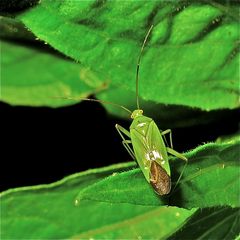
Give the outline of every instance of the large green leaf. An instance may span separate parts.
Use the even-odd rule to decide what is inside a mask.
[[[235,108],[239,106],[238,97],[238,69],[239,61],[238,52],[239,46],[238,15],[236,9],[239,5],[226,1],[216,4],[212,1],[96,1],[53,1],[43,0],[38,5],[20,15],[19,18],[35,35],[63,53],[80,62],[91,71],[97,72],[99,80],[104,81],[108,80],[115,86],[135,91],[135,76],[136,60],[138,56],[141,43],[150,25],[155,24],[142,60],[140,76],[140,94],[142,98],[166,104],[175,104],[201,108],[206,110],[226,108]]]
[[[114,204],[86,201],[78,206],[74,206],[74,200],[79,190],[100,180],[103,178],[112,174],[116,171],[123,171],[129,169],[130,164],[120,164],[85,172],[73,175],[53,184],[11,189],[1,194],[1,239],[41,239],[90,238],[106,239],[127,238],[136,238],[141,236],[143,238],[162,238],[175,232],[183,223],[195,210],[190,211],[174,207],[164,207],[142,206],[127,204]]]
[[[171,162],[173,186],[175,184],[182,171],[184,172],[178,184],[170,196],[165,198],[157,196],[153,191],[150,185],[147,183],[139,169],[132,170],[127,172],[120,173],[102,180],[81,190],[77,198],[80,204],[83,199],[91,200],[103,202],[118,203],[129,203],[143,205],[172,205],[187,208],[200,207],[229,206],[234,207],[239,206],[239,152],[240,144],[238,142],[234,144],[207,144],[196,149],[186,154],[189,160],[187,167],[183,170],[184,164],[176,160]]]

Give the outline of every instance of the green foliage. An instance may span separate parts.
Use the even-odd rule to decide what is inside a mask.
[[[166,204],[190,209],[196,207],[204,208],[209,207],[224,206],[239,207],[239,153],[240,143],[233,144],[207,144],[196,149],[186,154],[189,160],[177,187],[167,199],[158,196],[153,192],[151,187],[142,176],[140,169],[137,169],[117,174],[109,177],[85,188],[79,193],[78,198],[79,202],[85,199],[104,202],[117,203],[128,203],[152,206],[166,205]],[[173,173],[173,189],[179,175],[183,170],[185,164],[178,161],[170,160]]]
[[[221,118],[230,109],[239,108],[239,14],[239,3],[229,1],[100,1],[51,1],[47,0],[35,1],[12,1],[4,8],[0,5],[5,12],[1,18],[1,48],[2,52],[1,65],[1,100],[14,105],[39,106],[61,106],[74,103],[57,97],[85,97],[94,94],[100,99],[117,103],[132,109],[136,108],[135,95],[135,68],[142,41],[150,25],[155,24],[144,52],[141,64],[139,85],[140,103],[146,114],[160,120],[163,126],[171,122],[172,126],[191,126]],[[207,143],[185,154],[190,160],[177,187],[173,188],[184,167],[184,163],[171,159],[173,191],[170,196],[162,198],[156,195],[147,183],[135,163],[121,164],[92,170],[69,176],[58,182],[47,185],[11,189],[1,194],[1,239],[61,239],[65,238],[84,239],[138,239],[239,239],[239,135],[219,136],[217,143]],[[126,117],[125,113],[108,106],[110,112],[120,117]],[[77,198],[77,206],[73,205]]]
[[[188,210],[172,207],[143,206],[127,204],[112,204],[95,201],[87,201],[83,202],[78,206],[74,206],[74,201],[80,189],[93,184],[110,175],[117,171],[123,171],[129,168],[130,164],[121,164],[89,171],[73,175],[53,184],[22,188],[12,189],[1,194],[1,207],[2,211],[1,216],[3,221],[1,223],[1,239],[34,239],[38,238],[45,239],[76,238],[80,239],[89,238],[113,239],[118,238],[136,238],[140,236],[144,238],[161,237],[169,235],[177,230],[179,225],[183,224],[184,220],[192,214],[195,210]]]
[[[239,40],[237,15],[230,4],[216,4],[210,1],[195,2],[181,1],[174,2],[156,1],[121,1],[121,8],[118,1],[85,1],[80,4],[76,1],[54,1],[42,0],[38,5],[28,9],[17,17],[40,39],[65,55],[81,63],[82,75],[90,81],[93,73],[97,75],[97,81],[110,84],[110,88],[128,89],[135,93],[135,74],[136,60],[139,53],[140,45],[150,24],[155,26],[142,60],[141,71],[140,94],[143,99],[150,100],[165,104],[175,104],[198,108],[206,110],[228,108],[232,109],[238,107],[238,70],[239,60],[238,56]],[[73,78],[68,78],[61,90],[62,96],[71,95],[80,97],[89,92],[80,85],[85,85],[84,80],[78,75]],[[3,76],[5,95],[1,98],[16,105],[16,100],[8,96],[10,91],[13,96],[12,84],[10,87],[8,82],[16,83],[16,76]],[[35,104],[34,88],[32,88],[26,102],[31,101]],[[47,98],[43,104],[54,105],[51,98]],[[56,92],[47,88],[49,95],[55,96]],[[28,67],[37,68],[33,60],[33,66],[26,63]],[[41,85],[41,79],[38,77],[36,82]],[[20,93],[18,88],[16,94],[25,95]],[[78,78],[79,84],[74,84]],[[28,85],[32,86],[30,81]]]
[[[60,106],[63,104],[69,104],[74,101],[69,102],[62,99],[58,99],[59,96],[65,96],[75,92],[81,96],[85,97],[94,91],[94,88],[86,84],[80,77],[86,74],[88,70],[82,68],[77,64],[62,58],[32,49],[25,46],[19,46],[10,44],[6,42],[2,42],[2,50],[4,54],[2,58],[2,75],[3,79],[2,84],[3,91],[2,96],[2,100],[16,104],[38,106],[48,105],[56,106]],[[23,77],[22,81],[18,81],[18,75]],[[72,82],[68,82],[70,78]],[[3,80],[8,79],[8,82]],[[88,74],[92,74],[89,71]]]
[[[219,236],[219,239],[228,234],[228,239],[233,239],[238,233],[239,212],[238,208],[230,208],[225,206],[239,207],[239,192],[238,183],[239,163],[238,155],[239,143],[232,146],[228,144],[219,145],[210,143],[187,154],[190,160],[179,186],[169,198],[163,199],[155,194],[146,182],[138,169],[130,170],[135,167],[135,163],[120,164],[88,171],[70,176],[54,184],[12,189],[1,194],[2,220],[2,239],[20,237],[24,239],[41,238],[74,238],[78,239],[87,238],[107,239],[126,238],[135,238],[140,236],[145,239],[152,238],[166,239],[182,226],[188,217],[187,225],[171,237],[175,239],[189,238],[193,233],[196,238],[210,239],[214,236]],[[176,163],[174,167],[181,171],[181,165]],[[193,215],[197,207],[205,207]],[[196,222],[197,229],[191,228]],[[165,204],[173,206],[166,207]],[[193,208],[189,210],[183,208]],[[75,201],[78,196],[78,202]],[[201,225],[197,224],[202,221]]]
[[[196,212],[194,214],[185,226],[175,234],[169,238],[169,240],[188,239],[189,237],[189,232],[191,232],[191,239],[239,239],[238,236],[240,219],[239,216],[239,208],[235,209],[227,208],[208,208],[204,209],[200,209]],[[194,231],[191,230],[194,229]]]
[[[95,75],[87,68],[81,66],[75,62],[71,61],[61,54],[46,49],[38,48],[26,42],[23,44],[14,44],[17,42],[8,42],[7,40],[12,37],[14,32],[18,33],[14,35],[15,39],[22,38],[22,34],[26,33],[26,29],[24,30],[20,23],[15,21],[11,21],[7,18],[3,18],[1,22],[4,30],[3,36],[4,40],[1,44],[1,49],[3,53],[1,61],[2,73],[1,71],[2,81],[2,92],[1,99],[12,104],[36,106],[60,106],[73,103],[73,101],[68,101],[57,98],[72,95],[85,97],[94,92],[97,88],[101,88],[102,83],[98,81]],[[29,33],[25,35],[25,40],[31,41],[31,36]],[[19,76],[21,76],[21,81],[19,81]]]

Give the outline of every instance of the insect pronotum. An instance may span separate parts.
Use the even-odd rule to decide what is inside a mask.
[[[155,122],[150,118],[143,115],[143,111],[144,110],[140,109],[139,102],[138,86],[139,82],[139,73],[140,63],[143,51],[148,38],[153,27],[153,24],[148,31],[144,39],[139,56],[137,61],[136,76],[136,96],[137,110],[131,111],[123,106],[110,102],[92,99],[81,98],[79,99],[90,101],[100,102],[106,104],[110,104],[119,107],[123,109],[131,114],[132,121],[129,131],[117,124],[115,126],[118,132],[122,139],[122,143],[132,158],[136,161],[143,173],[146,179],[152,186],[157,194],[161,195],[165,195],[169,193],[171,189],[171,175],[168,156],[168,153],[177,157],[187,162],[187,158],[183,155],[177,152],[173,149],[172,142],[172,137],[171,130],[169,129],[162,131],[159,130]],[[170,134],[170,147],[166,147],[164,140],[166,134]],[[129,137],[126,140],[124,136]],[[67,98],[70,99],[75,99],[73,98]]]

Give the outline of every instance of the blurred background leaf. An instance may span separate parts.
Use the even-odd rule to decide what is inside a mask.
[[[30,33],[17,21],[12,21],[8,18],[4,17],[1,22],[4,31],[1,33],[4,40],[1,45],[1,49],[3,53],[1,61],[2,73],[1,71],[2,81],[1,88],[2,86],[1,99],[15,105],[42,106],[59,106],[73,103],[73,101],[68,101],[57,98],[72,95],[85,97],[101,88],[104,87],[102,83],[98,81],[94,73],[78,64],[68,59],[63,55],[47,47],[45,47],[43,42],[36,43],[36,41]]]
[[[154,119],[157,123],[160,128],[163,129],[171,127],[172,128],[179,128],[190,127],[202,124],[208,124],[216,122],[220,120],[229,119],[234,118],[235,112],[234,110],[225,109],[221,109],[209,111],[199,110],[201,109],[177,105],[157,103],[153,101],[147,101],[140,98],[141,107],[144,111],[144,115],[148,116]],[[110,101],[126,107],[131,110],[136,109],[136,103],[135,92],[119,88],[110,87],[106,91],[102,91],[96,94],[97,98],[106,101]],[[119,117],[129,119],[129,114],[125,111],[123,109],[119,109],[111,105],[104,104],[104,107],[112,114]]]

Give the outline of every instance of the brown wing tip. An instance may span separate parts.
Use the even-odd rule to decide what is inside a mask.
[[[171,188],[171,179],[169,175],[167,173],[157,162],[153,161],[151,165],[150,172],[150,182],[156,193],[162,196],[167,194],[170,192]]]

